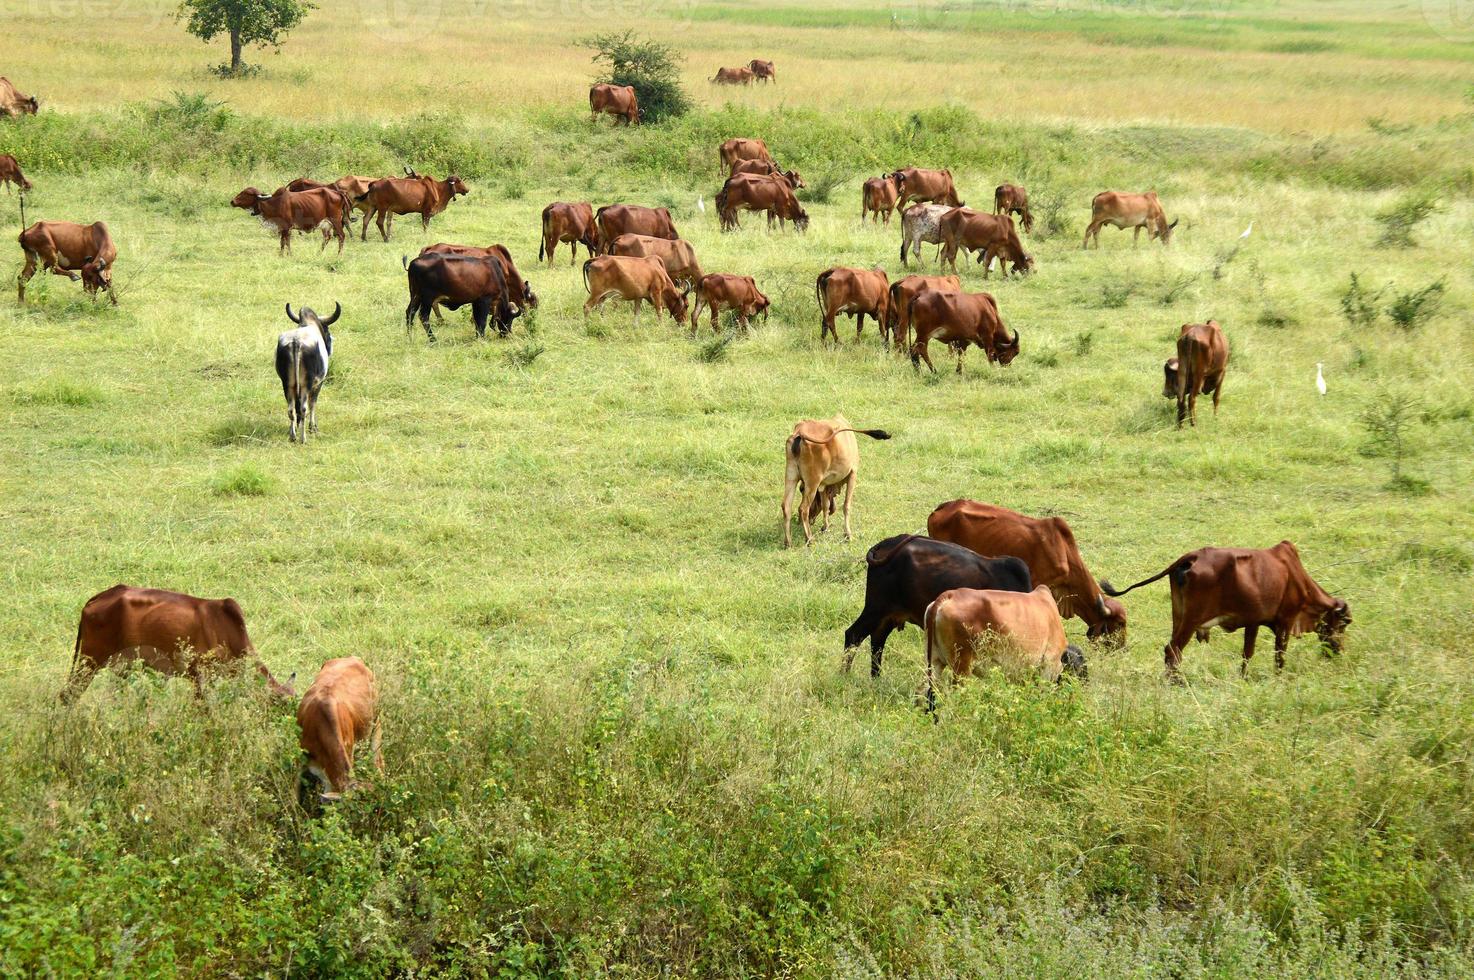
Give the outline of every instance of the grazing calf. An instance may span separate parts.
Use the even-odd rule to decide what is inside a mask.
[[[570,266],[576,263],[577,245],[582,244],[587,249],[589,258],[593,258],[599,247],[592,206],[589,202],[554,202],[544,208],[542,214],[542,237],[538,258],[541,263],[545,257],[551,265],[558,243],[570,243]]]
[[[590,87],[589,100],[591,112],[591,122],[597,122],[599,114],[607,114],[615,117],[617,126],[622,119],[624,125],[640,124],[641,120],[641,112],[634,86],[618,86],[606,83],[600,83]]]
[[[970,675],[984,676],[986,665],[997,666],[1012,680],[1023,681],[1036,674],[1055,682],[1066,668],[1084,680],[1085,666],[1082,652],[1069,645],[1053,595],[1046,585],[1038,585],[1029,593],[961,588],[941,593],[925,612],[926,651],[925,700],[929,711],[935,707],[935,677],[950,668],[956,682]]]
[[[376,682],[373,673],[359,657],[344,657],[326,662],[300,701],[297,711],[301,748],[307,757],[299,783],[299,801],[305,806],[310,799],[312,780],[316,779],[319,803],[333,803],[358,784],[352,778],[355,745],[366,739],[370,740],[375,768],[382,774],[384,769],[380,743],[380,723]]]
[[[423,248],[419,255],[435,254],[456,255],[480,258],[489,258],[499,262],[507,285],[509,301],[515,304],[522,311],[537,307],[538,298],[516,268],[509,249],[503,244],[499,243],[486,247],[469,246],[447,243],[437,243]],[[438,307],[434,306],[437,319],[444,319]]]
[[[264,225],[276,231],[279,236],[279,253],[291,251],[291,234],[294,230],[305,233],[322,228],[321,252],[331,238],[337,238],[340,255],[344,247],[345,231],[352,205],[347,196],[333,187],[322,187],[296,192],[281,188],[269,196],[252,187],[247,187],[232,199],[231,205],[258,217]]]
[[[990,294],[926,290],[916,297],[911,306],[911,315],[916,334],[911,354],[914,367],[923,358],[932,372],[936,370],[929,357],[928,348],[930,340],[937,339],[951,347],[957,356],[957,373],[961,375],[963,356],[967,347],[972,344],[982,348],[990,361],[1006,366],[1019,354],[1019,335],[1016,329],[1011,339],[1002,323],[995,300]]]
[[[1107,224],[1123,230],[1129,228],[1133,229],[1133,246],[1138,245],[1141,228],[1149,230],[1149,240],[1160,239],[1164,246],[1168,244],[1179,219],[1174,219],[1169,225],[1155,191],[1137,194],[1116,192],[1103,192],[1095,196],[1092,203],[1092,219],[1085,232],[1082,248],[1087,248],[1093,236],[1097,248],[1099,248],[1099,230]]]
[[[1164,577],[1169,577],[1173,624],[1172,635],[1164,650],[1168,678],[1178,681],[1182,650],[1191,636],[1204,643],[1215,625],[1229,632],[1245,630],[1241,674],[1246,675],[1259,627],[1268,627],[1274,634],[1276,670],[1282,668],[1288,639],[1314,629],[1323,645],[1335,654],[1340,654],[1351,617],[1348,603],[1327,593],[1306,573],[1295,545],[1286,539],[1270,549],[1203,548],[1183,555],[1161,572],[1119,591],[1102,581],[1101,588],[1109,596],[1119,596]]]
[[[940,256],[941,230],[941,218],[953,208],[948,205],[926,204],[917,204],[902,210],[902,223],[903,237],[900,256],[904,268],[907,264],[907,251],[920,259],[920,244],[925,243],[937,244]]]
[[[899,191],[899,185],[896,173],[888,173],[878,177],[865,180],[862,186],[862,225],[868,215],[877,223],[882,222],[887,225],[892,213],[896,208]]]
[[[287,186],[287,190],[296,192],[321,188],[330,188],[339,190],[347,196],[353,209],[357,211],[364,222],[368,221],[372,212],[372,205],[364,196],[376,178],[362,176],[346,175],[333,182],[329,183],[306,178],[299,178],[290,182]],[[351,212],[347,220],[351,224],[352,217]]]
[[[781,177],[739,174],[728,178],[715,199],[722,231],[740,227],[737,212],[743,210],[767,212],[767,227],[771,230],[775,217],[783,228],[786,220],[792,220],[797,231],[804,232],[809,225],[809,218],[805,210],[800,206],[789,182]]]
[[[428,229],[431,218],[443,212],[457,196],[469,194],[469,190],[459,176],[451,175],[441,181],[409,172],[409,176],[401,178],[384,178],[374,181],[365,192],[353,199],[356,204],[368,203],[369,209],[363,221],[361,240],[366,240],[370,216],[374,219],[384,241],[388,242],[394,216],[418,213],[422,220],[422,231]]]
[[[652,256],[661,260],[672,280],[692,284],[700,280],[704,274],[697,259],[693,246],[685,240],[671,240],[663,238],[636,234],[623,234],[610,243],[609,255]]]
[[[882,334],[894,338],[895,347],[898,352],[906,349],[911,325],[911,307],[916,297],[926,290],[960,291],[962,287],[958,275],[929,276],[910,274],[891,284],[886,318],[882,325]]]
[[[318,429],[315,417],[316,402],[327,373],[333,346],[333,339],[329,329],[341,315],[341,304],[335,303],[335,312],[324,321],[310,308],[302,307],[300,314],[294,314],[288,302],[285,313],[298,327],[280,334],[275,359],[277,372],[282,384],[289,416],[289,441],[306,443],[308,432],[316,433]]]
[[[812,520],[822,509],[826,531],[833,508],[833,499],[841,484],[845,489],[844,512],[845,540],[851,537],[851,508],[858,467],[857,432],[879,440],[890,439],[889,433],[880,429],[858,429],[851,427],[841,414],[828,421],[805,420],[796,424],[785,446],[785,486],[781,509],[784,523],[784,545],[791,548],[791,516],[794,493],[797,488],[800,495],[799,519],[808,545],[813,543]]]
[[[1177,428],[1181,428],[1186,417],[1194,428],[1196,424],[1195,407],[1199,393],[1212,393],[1214,416],[1217,410],[1230,353],[1227,340],[1216,320],[1210,320],[1205,324],[1183,324],[1177,343],[1178,356],[1164,363],[1164,397],[1175,397],[1177,402]]]
[[[34,96],[27,96],[23,94],[5,77],[0,77],[0,118],[24,115],[35,115],[39,108],[39,100]]]
[[[657,321],[662,312],[668,312],[679,325],[686,322],[687,311],[686,298],[691,288],[679,292],[659,258],[604,255],[585,262],[583,268],[584,282],[590,294],[584,306],[584,316],[615,296],[634,303],[634,322],[637,326],[641,303],[648,300],[655,307]]]
[[[613,204],[600,207],[594,214],[599,254],[607,254],[613,242],[622,235],[635,234],[671,240],[680,239],[667,207],[654,208],[635,205]]]
[[[927,606],[941,593],[954,588],[992,589],[1028,593],[1033,587],[1028,566],[1018,557],[985,558],[963,546],[919,535],[909,534],[887,538],[872,547],[866,555],[866,583],[863,609],[844,634],[844,670],[849,671],[859,644],[869,638],[871,651],[871,676],[879,676],[885,643],[891,633],[910,624],[922,627]]]
[[[708,82],[730,85],[750,85],[756,77],[752,69],[748,67],[733,68],[723,67],[718,69],[717,74],[711,78]]]
[[[940,222],[942,241],[939,264],[949,264],[956,274],[956,254],[961,248],[978,252],[978,260],[984,267],[985,278],[990,275],[992,260],[996,258],[1002,273],[1007,274],[1007,262],[1012,261],[1015,273],[1026,274],[1034,268],[1034,257],[1024,252],[1011,216],[979,213],[967,208],[956,208],[944,215]]]
[[[773,61],[765,60],[754,59],[749,62],[747,67],[751,69],[757,79],[764,82],[775,81],[776,77]]]
[[[995,188],[994,213],[999,215],[1012,214],[1019,215],[1021,225],[1026,233],[1032,233],[1033,221],[1029,208],[1027,191],[1023,186],[1004,183]]]
[[[9,154],[0,154],[0,184],[6,185],[7,195],[11,192],[10,187],[12,183],[18,186],[21,191],[32,189],[32,184],[23,174],[16,158]]]
[[[816,296],[821,312],[821,341],[829,334],[839,343],[835,322],[836,315],[849,312],[855,318],[857,342],[862,334],[864,317],[868,314],[873,318],[883,338],[889,298],[889,284],[883,267],[877,266],[872,269],[833,267],[822,272],[816,279]]]
[[[430,341],[436,340],[428,320],[437,303],[454,310],[470,304],[477,336],[484,337],[488,318],[494,315],[500,336],[510,335],[513,321],[524,311],[513,304],[501,255],[461,255],[432,252],[421,255],[406,265],[410,298],[405,315],[406,332],[410,331],[413,318],[417,313]]]
[[[898,187],[898,206],[904,211],[911,202],[928,202],[947,205],[951,207],[961,207],[964,203],[957,195],[950,170],[931,170],[912,167],[907,167],[894,172]]]
[[[279,684],[262,663],[246,631],[242,610],[234,599],[203,599],[172,591],[138,588],[120,584],[92,597],[85,604],[80,617],[71,671],[59,700],[69,704],[83,693],[97,672],[113,664],[138,661],[169,676],[189,676],[202,698],[204,674],[211,665],[230,666],[247,659],[254,661],[257,674],[265,680],[270,693],[279,698],[294,698],[290,678],[287,685]]]
[[[730,174],[733,163],[740,160],[764,160],[772,163],[773,159],[764,140],[755,138],[731,138],[719,145],[720,170]]]
[[[18,277],[18,301],[24,302],[26,284],[39,269],[77,281],[80,277],[85,293],[95,299],[99,290],[106,293],[114,306],[118,303],[112,284],[112,267],[116,258],[116,249],[106,224],[100,221],[87,225],[56,221],[40,221],[20,233],[18,240],[27,261]]]
[[[691,320],[691,335],[695,337],[699,319],[704,305],[710,308],[713,333],[719,332],[718,313],[723,306],[734,311],[741,327],[745,330],[751,317],[761,313],[766,321],[770,304],[769,298],[756,287],[753,277],[722,274],[711,274],[702,277],[695,286],[695,298]]]

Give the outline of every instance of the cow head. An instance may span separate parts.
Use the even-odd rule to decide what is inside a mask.
[[[1020,353],[1019,332],[1015,329],[1012,339],[1005,343],[995,345],[995,352],[992,359],[1001,365],[1008,365]]]
[[[756,299],[752,306],[752,312],[747,315],[751,316],[761,312],[765,322],[768,318],[770,303],[770,299],[759,290],[754,287],[754,291]]]
[[[469,190],[460,177],[453,175],[449,175],[446,180],[452,199],[458,195],[469,195]]]
[[[528,308],[535,308],[538,304],[538,298],[532,289],[530,282],[524,280],[522,286],[521,304]]]
[[[23,99],[19,106],[20,110],[23,114],[36,115],[39,108],[39,100],[34,96]]]
[[[1033,255],[1028,253],[1023,253],[1022,258],[1014,262],[1013,271],[1018,274],[1022,275],[1026,275],[1032,272],[1035,268],[1036,264]]]
[[[1116,599],[1098,596],[1094,612],[1097,620],[1087,628],[1087,638],[1111,647],[1121,647],[1125,646],[1127,620],[1123,604]]]
[[[335,301],[335,312],[325,320],[321,319],[311,308],[302,307],[298,313],[294,314],[289,302],[285,306],[285,312],[289,319],[300,326],[316,326],[327,340],[331,352],[331,338],[329,328],[338,321],[341,314],[341,304]]]
[[[1173,357],[1164,362],[1164,379],[1163,398],[1175,398],[1177,394],[1177,383],[1179,364],[1178,358]]]
[[[1316,627],[1316,632],[1321,642],[1332,654],[1339,655],[1343,648],[1345,631],[1352,621],[1348,603],[1341,599],[1335,599],[1333,605],[1323,613]]]
[[[230,202],[231,206],[247,210],[253,214],[259,213],[259,200],[264,196],[253,186],[244,189],[235,196]]]
[[[99,290],[106,292],[111,291],[111,273],[108,262],[91,256],[85,258],[80,271],[84,290],[88,294],[94,297]]]
[[[1174,219],[1171,223],[1160,226],[1159,236],[1164,246],[1170,242],[1173,232],[1178,223],[1180,219]]]
[[[691,291],[691,286],[688,281],[684,288],[678,293],[672,291],[667,301],[667,305],[674,320],[679,324],[685,324],[687,319],[687,311],[688,307],[687,300]]]
[[[797,210],[796,215],[793,219],[796,230],[802,233],[808,229],[810,221],[809,216],[800,206]]]
[[[796,189],[806,188],[806,184],[796,170],[782,171],[782,175],[789,184],[791,188]]]

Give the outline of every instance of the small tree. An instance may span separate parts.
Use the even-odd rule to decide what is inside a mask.
[[[242,49],[245,44],[278,47],[284,35],[301,23],[308,11],[316,7],[310,0],[181,0],[177,18],[187,18],[187,31],[207,43],[222,33],[228,34],[231,47],[231,63],[220,73],[235,76],[243,74]]]
[[[1413,483],[1403,475],[1403,461],[1412,454],[1411,437],[1418,422],[1419,405],[1413,397],[1403,392],[1383,392],[1378,400],[1368,404],[1359,421],[1369,437],[1363,451],[1368,455],[1387,458],[1391,471],[1391,485],[1398,488]]]
[[[607,66],[595,80],[621,86],[634,86],[643,121],[655,123],[685,114],[691,107],[690,99],[680,86],[679,54],[671,46],[648,39],[638,39],[631,30],[618,34],[597,35],[583,40],[581,45],[594,51],[593,61]]]

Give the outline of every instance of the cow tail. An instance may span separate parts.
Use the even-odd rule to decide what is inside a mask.
[[[933,630],[935,620],[937,601],[935,600],[928,605],[923,617],[923,629],[925,633],[925,660],[926,712],[932,716],[933,723],[937,723],[934,687],[934,673],[932,664]]]
[[[305,443],[306,431],[305,433],[306,386],[302,384],[301,365],[302,350],[300,340],[294,335],[291,341],[291,382],[293,393],[293,408],[299,425],[303,426],[303,438]]]
[[[830,269],[823,272],[817,277],[815,289],[816,299],[821,309],[824,309],[826,302],[826,296],[827,284],[834,270]]]
[[[795,434],[791,439],[788,445],[788,454],[793,457],[797,457],[799,453],[800,447],[803,441],[803,437],[799,434]]]
[[[1103,580],[1099,583],[1101,590],[1107,595],[1113,597],[1119,597],[1139,587],[1152,583],[1177,570],[1178,566],[1182,565],[1184,570],[1191,564],[1192,558],[1185,563],[1180,560],[1173,563],[1158,573],[1121,590],[1115,590],[1108,581]]]
[[[538,258],[539,262],[544,261],[545,247],[548,233],[549,217],[549,212],[545,209],[542,214],[542,239],[540,240]]]
[[[589,269],[595,259],[590,258],[583,264],[582,271],[583,279],[586,290],[591,293],[591,289],[589,273]]]
[[[81,659],[80,650],[80,644],[84,628],[85,620],[85,615],[80,617],[74,644],[74,652],[71,669],[71,676],[75,676],[79,668]]]

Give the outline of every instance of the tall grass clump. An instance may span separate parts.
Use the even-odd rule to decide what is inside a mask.
[[[1399,327],[1406,331],[1417,329],[1435,316],[1441,307],[1446,288],[1444,279],[1440,279],[1422,288],[1395,293],[1387,308],[1388,317]]]
[[[672,46],[646,38],[638,38],[632,30],[621,33],[609,33],[592,36],[579,43],[594,52],[593,61],[603,66],[597,80],[620,86],[633,86],[639,103],[642,123],[659,123],[682,116],[691,110],[693,104],[680,83],[680,56]]]
[[[1416,227],[1439,210],[1440,206],[1436,197],[1426,192],[1416,192],[1404,196],[1376,215],[1377,222],[1381,225],[1382,231],[1376,243],[1379,248],[1411,248],[1418,245],[1413,236]]]

